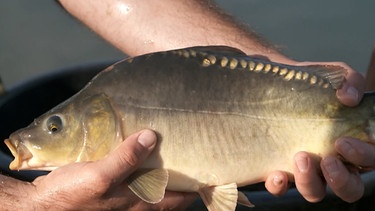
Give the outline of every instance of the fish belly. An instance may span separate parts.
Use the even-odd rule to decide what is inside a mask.
[[[330,137],[332,133],[332,121],[308,119],[290,119],[286,118],[254,116],[236,113],[226,113],[167,109],[163,108],[151,108],[145,109],[135,108],[127,111],[123,118],[125,135],[130,134],[141,129],[148,128],[155,130],[159,135],[158,145],[151,155],[142,167],[147,168],[161,168],[168,169],[170,176],[168,186],[168,190],[185,191],[196,191],[203,186],[213,186],[227,184],[235,182],[238,186],[242,186],[262,181],[271,171],[280,170],[291,172],[293,167],[293,155],[299,151],[307,151],[323,156],[333,152],[333,144]]]

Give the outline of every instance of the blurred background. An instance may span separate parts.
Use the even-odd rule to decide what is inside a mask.
[[[369,0],[356,1],[344,0],[333,0],[329,1],[319,0],[314,1],[272,0],[250,0],[246,1],[240,0],[217,0],[216,2],[226,10],[251,27],[273,43],[282,48],[287,55],[300,61],[344,61],[359,71],[366,71],[373,45],[375,41],[375,26],[373,22],[375,18],[375,1]],[[13,0],[11,1],[0,1],[0,74],[7,88],[24,81],[37,77],[41,74],[54,71],[58,69],[96,62],[122,59],[125,55],[101,39],[59,7],[53,0]]]

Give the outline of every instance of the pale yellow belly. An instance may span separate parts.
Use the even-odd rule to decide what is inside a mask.
[[[156,112],[146,112],[138,116],[126,115],[123,121],[135,122],[134,126],[125,124],[125,130],[127,134],[146,128],[152,128],[160,134],[158,146],[142,167],[149,168],[164,168],[170,171],[168,190],[195,191],[201,186],[208,185],[220,185],[235,182],[240,186],[251,184],[264,180],[268,173],[275,170],[292,171],[293,159],[294,154],[299,151],[308,151],[321,155],[325,155],[333,151],[332,129],[332,121],[327,120],[285,119],[269,119],[237,114],[226,114],[183,112],[160,110]]]

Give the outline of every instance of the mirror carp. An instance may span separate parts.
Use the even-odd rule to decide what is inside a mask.
[[[16,170],[28,169],[49,170],[74,162],[99,160],[113,150],[129,135],[147,127],[158,133],[158,144],[153,152],[138,170],[129,179],[129,187],[138,196],[148,203],[158,203],[164,196],[165,190],[193,192],[198,192],[209,210],[234,210],[238,202],[248,206],[252,206],[244,194],[238,191],[239,187],[260,182],[271,172],[277,170],[292,172],[294,153],[301,151],[307,151],[320,157],[335,154],[334,141],[341,136],[349,136],[373,143],[375,139],[375,126],[374,93],[366,93],[361,103],[355,107],[344,106],[336,98],[335,89],[339,88],[345,79],[346,70],[341,67],[320,65],[304,66],[289,66],[246,55],[239,50],[223,46],[196,47],[153,53],[126,59],[111,66],[101,72],[78,93],[38,118],[30,125],[13,133],[5,142],[15,157],[9,168]]]

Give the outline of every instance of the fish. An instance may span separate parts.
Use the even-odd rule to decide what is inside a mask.
[[[339,137],[350,136],[373,144],[375,139],[375,93],[366,93],[358,106],[350,107],[341,104],[336,97],[336,91],[344,83],[347,72],[343,67],[327,65],[293,66],[270,61],[264,58],[249,56],[237,49],[225,46],[197,46],[142,55],[125,59],[107,68],[94,77],[83,89],[73,96],[34,120],[30,125],[11,134],[5,143],[15,157],[9,167],[14,170],[51,170],[70,163],[99,160],[115,149],[131,134],[146,128],[154,130],[158,137],[158,142],[152,153],[133,175],[127,179],[130,190],[147,203],[159,203],[163,198],[166,190],[199,193],[208,210],[235,210],[237,203],[250,207],[254,206],[245,195],[236,188],[263,181],[270,172],[277,170],[293,172],[293,155],[300,151],[307,151],[319,157],[336,154],[333,143]]]

